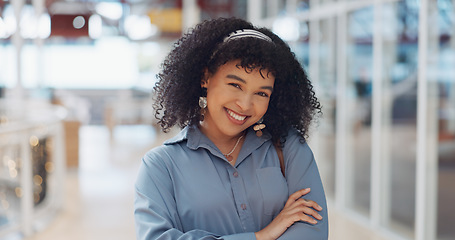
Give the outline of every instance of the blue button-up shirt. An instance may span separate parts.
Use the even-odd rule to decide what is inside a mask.
[[[290,194],[304,188],[311,188],[311,192],[303,197],[315,201],[324,209],[319,213],[323,216],[323,220],[314,225],[303,222],[296,222],[278,239],[303,239],[316,240],[328,238],[328,221],[325,195],[315,160],[311,151],[307,144],[300,141],[300,137],[294,129],[289,132],[283,151],[285,162],[285,177],[282,175],[278,156],[269,134],[265,134],[259,139],[251,129],[247,134],[234,167],[229,163],[217,147],[195,126],[185,127],[176,137],[165,142],[163,146],[152,149],[143,157],[136,184],[135,207],[135,215],[137,239],[148,240],[165,239],[169,240],[180,239],[190,240],[201,239],[239,239],[243,240],[256,239],[254,233],[266,227],[282,209]]]

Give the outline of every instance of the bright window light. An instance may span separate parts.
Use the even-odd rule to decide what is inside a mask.
[[[51,33],[51,23],[49,14],[45,13],[40,16],[39,21],[38,33],[38,37],[42,39],[45,39],[49,37]]]
[[[133,40],[143,40],[157,34],[158,30],[158,29],[155,25],[151,24],[150,18],[146,15],[130,15],[125,21],[125,29],[127,33],[129,38]]]
[[[298,20],[294,18],[288,17],[282,17],[276,19],[273,24],[273,32],[274,32],[284,40],[287,41],[297,41],[300,35],[299,27],[300,25]]]
[[[95,8],[97,13],[104,17],[108,18],[112,20],[118,20],[122,17],[123,13],[123,9],[121,4],[120,3],[112,2],[100,2],[102,3],[98,3]]]
[[[20,22],[21,26],[21,36],[26,39],[34,39],[39,37],[43,39],[49,37],[50,33],[50,16],[46,13],[37,16],[34,8],[30,5],[26,5],[23,9]]]
[[[8,37],[7,28],[6,24],[0,16],[0,38],[6,38]]]
[[[16,30],[16,19],[14,13],[14,9],[9,5],[7,5],[4,10],[3,15],[3,19],[2,21],[3,23],[0,23],[0,33],[0,38],[7,38],[14,34]],[[4,25],[2,26],[1,26],[2,24]]]
[[[94,39],[98,39],[102,34],[102,20],[100,16],[96,14],[94,15],[92,15],[89,19],[89,34],[90,38]]]

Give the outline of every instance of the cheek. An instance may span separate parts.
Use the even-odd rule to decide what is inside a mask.
[[[256,106],[256,110],[259,116],[260,114],[261,116],[265,114],[268,108],[269,104],[269,100],[265,100],[267,101],[262,101],[257,104]]]
[[[219,95],[215,94],[214,95],[212,91],[212,94],[208,93],[207,96],[207,105],[209,109],[213,109],[219,105],[220,105],[219,99],[220,101]]]

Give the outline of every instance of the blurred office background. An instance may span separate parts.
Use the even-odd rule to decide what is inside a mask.
[[[257,25],[268,27],[288,42],[308,72],[323,106],[323,116],[314,127],[310,144],[315,153],[329,202],[330,218],[330,239],[396,239],[437,240],[455,239],[455,80],[455,0],[222,0],[110,0],[0,0],[0,239],[134,239],[133,200],[133,186],[141,155],[170,136],[159,132],[155,124],[151,107],[152,88],[162,60],[182,32],[205,19],[234,16],[250,20]]]

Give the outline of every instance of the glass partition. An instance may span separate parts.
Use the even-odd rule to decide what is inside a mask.
[[[308,11],[310,7],[310,2],[312,1],[308,0],[298,0],[297,11],[300,12]]]
[[[0,87],[4,88],[7,87],[14,86],[15,82],[15,78],[17,73],[15,70],[17,66],[17,62],[15,50],[12,45],[4,41],[0,43]]]
[[[347,92],[345,93],[347,98],[347,127],[348,139],[346,139],[347,153],[347,160],[350,164],[350,178],[352,186],[352,194],[348,203],[352,208],[368,216],[370,207],[371,161],[371,114],[372,68],[373,57],[372,40],[372,22],[373,20],[372,7],[357,10],[349,14],[348,22],[347,71]]]
[[[382,159],[386,162],[388,177],[388,202],[389,206],[385,224],[391,229],[405,235],[413,235],[415,216],[415,197],[417,130],[417,87],[418,31],[418,9],[409,1],[402,1],[383,5],[383,57],[382,61],[383,71],[383,92],[382,99],[383,103],[382,120],[383,152]]]
[[[450,0],[443,0],[433,3],[429,6],[433,11],[434,15],[431,21],[439,23],[437,28],[431,28],[430,33],[430,39],[431,55],[434,57],[429,65],[429,75],[433,81],[429,83],[434,89],[433,93],[429,93],[429,102],[435,102],[436,108],[435,135],[436,133],[438,168],[438,191],[437,214],[437,239],[455,239],[455,228],[452,226],[455,221],[455,208],[452,207],[455,202],[455,188],[453,184],[455,183],[455,67],[455,6],[455,2]]]
[[[322,163],[320,166],[321,170],[321,174],[327,196],[333,198],[335,195],[335,171],[336,133],[336,105],[337,101],[336,96],[337,87],[336,74],[336,55],[335,20],[336,19],[332,18],[330,19],[326,19],[319,22],[319,39],[318,60],[319,58],[317,81],[315,84],[318,96],[323,108],[323,113],[322,118],[319,119],[319,126],[317,130],[319,137],[319,148],[323,149],[318,152],[319,156],[318,160]]]
[[[300,22],[310,21],[309,40],[302,40],[296,47],[299,58],[309,69],[318,96],[323,106],[323,114],[317,129],[317,140],[313,147],[316,151],[322,177],[327,195],[348,219],[354,219],[365,224],[360,230],[369,229],[368,236],[372,239],[455,239],[455,211],[452,205],[455,201],[455,100],[455,0],[424,1],[402,0],[385,1],[323,0],[310,1],[301,0],[297,2],[297,14],[301,14]],[[337,238],[355,239],[360,235],[354,231],[350,237],[336,233]],[[340,1],[345,8],[333,9]],[[433,184],[437,177],[437,185]]]

